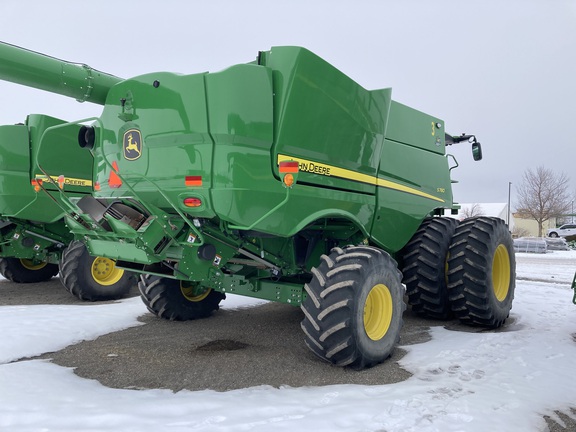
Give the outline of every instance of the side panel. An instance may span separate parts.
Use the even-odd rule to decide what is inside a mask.
[[[11,125],[9,126],[0,126],[0,189],[2,192],[0,195],[0,215],[4,216],[13,214],[18,212],[35,198],[35,193],[30,184],[30,152],[28,128],[24,125]]]
[[[37,167],[36,160],[37,156],[41,164],[55,179],[61,174],[67,179],[63,188],[73,196],[79,193],[90,193],[92,189],[92,158],[89,152],[82,151],[77,143],[78,126],[65,126],[53,134],[48,133],[44,135],[44,131],[49,127],[63,124],[63,121],[42,115],[33,115],[28,118],[27,125],[4,126],[0,127],[0,187],[2,191],[0,195],[0,216],[11,217],[38,222],[55,222],[63,217],[64,212],[51,198],[41,191],[36,193],[31,184],[31,178],[45,177]],[[38,153],[39,141],[44,136],[44,144],[41,148],[44,152]],[[53,191],[55,187],[44,181],[44,187]],[[59,193],[54,193],[55,200],[59,200]]]
[[[116,163],[121,176],[143,202],[174,212],[162,194],[174,204],[183,208],[182,200],[190,195],[202,199],[203,206],[195,209],[195,215],[213,218],[209,190],[211,186],[210,170],[212,165],[213,143],[208,131],[204,74],[183,75],[161,72],[128,79],[113,87],[109,94],[100,122],[103,128],[98,128],[97,135],[98,144],[95,148],[96,175],[101,187],[97,195],[106,197],[133,195],[125,183],[120,188],[110,188],[108,183],[112,163]],[[138,150],[126,150],[131,131],[138,131],[141,138]],[[188,176],[201,177],[202,181],[188,187],[186,180]]]
[[[31,149],[31,177],[45,177],[44,171],[53,178],[64,177],[64,191],[71,193],[91,193],[93,184],[92,180],[93,172],[93,158],[89,151],[80,147],[78,141],[79,125],[68,124],[62,120],[43,115],[29,115],[27,122],[30,131]],[[45,187],[53,190],[57,189],[55,185],[46,182]]]
[[[255,65],[238,65],[217,73],[211,73],[206,76],[206,87],[210,132],[214,142],[214,161],[212,169],[213,188],[212,193],[214,210],[221,219],[242,225],[249,225],[258,219],[283,198],[284,191],[274,178],[270,157],[273,135],[273,111],[272,74],[270,69]]]
[[[274,142],[271,155],[267,155],[270,166],[268,174],[263,176],[262,181],[267,182],[273,189],[269,192],[264,191],[265,186],[259,185],[263,205],[247,209],[246,217],[241,218],[244,224],[252,223],[285,198],[285,191],[280,184],[277,165],[280,160],[291,159],[299,162],[298,182],[291,191],[290,199],[283,209],[261,221],[254,229],[284,236],[292,235],[317,219],[328,218],[340,218],[352,221],[367,235],[373,217],[375,201],[376,177],[390,99],[390,90],[369,92],[348,77],[320,58],[305,49],[294,47],[279,47],[261,55],[261,64],[272,70],[273,99]]]
[[[388,140],[400,142],[408,145],[443,155],[445,152],[445,135],[444,122],[437,118],[424,113],[397,102],[393,101],[390,112],[390,120],[386,136]]]
[[[438,208],[448,208],[452,206],[452,193],[448,162],[445,156],[443,124],[441,120],[392,101],[390,116],[390,122],[378,171],[379,185],[377,198],[378,206],[371,234],[374,241],[393,253],[402,248],[412,236],[424,218]]]
[[[266,64],[274,70],[275,114],[275,139],[274,154],[293,156],[321,164],[334,166],[369,176],[376,176],[390,101],[390,91],[368,91],[328,63],[305,49],[289,47],[274,47],[267,56]],[[299,182],[373,195],[375,191],[374,186],[359,182],[355,182],[316,173],[309,165],[302,164],[300,168],[302,172]]]

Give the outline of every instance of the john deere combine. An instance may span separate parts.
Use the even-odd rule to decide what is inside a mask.
[[[119,267],[140,273],[140,293],[149,310],[162,318],[186,320],[209,316],[228,292],[301,306],[305,342],[317,356],[338,366],[369,367],[387,359],[399,338],[406,290],[413,311],[430,317],[447,318],[453,315],[472,325],[499,327],[511,310],[515,284],[515,260],[511,237],[503,220],[483,216],[459,223],[443,216],[446,210],[454,210],[449,161],[455,158],[446,154],[446,145],[471,141],[475,157],[480,158],[480,148],[474,136],[447,136],[443,121],[392,100],[390,89],[368,91],[305,48],[277,47],[259,53],[256,61],[217,72],[187,75],[159,72],[110,83],[91,68],[84,81],[68,84],[66,71],[69,64],[61,61],[61,73],[44,85],[20,77],[39,54],[10,47],[11,71],[0,71],[0,78],[87,100],[96,93],[105,98],[103,113],[97,118],[47,127],[37,142],[37,161],[31,172],[33,183],[37,171],[44,177],[37,196],[60,201],[70,232],[85,244],[92,255],[114,259]],[[81,124],[78,149],[94,160],[91,193],[79,194],[66,181],[65,166],[46,164],[61,131]],[[62,188],[49,179],[61,179]],[[82,89],[71,95],[70,86]]]

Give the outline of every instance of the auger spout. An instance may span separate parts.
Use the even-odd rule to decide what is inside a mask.
[[[84,64],[74,63],[65,61],[6,43],[0,41],[0,79],[70,97],[82,102],[89,102],[104,105],[109,89],[123,79],[94,69]]]

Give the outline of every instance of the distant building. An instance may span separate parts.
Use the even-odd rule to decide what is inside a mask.
[[[538,225],[535,219],[522,218],[520,214],[516,213],[515,212],[514,216],[518,233],[519,233],[519,236],[526,237],[538,237]],[[542,235],[546,237],[547,230],[551,228],[555,228],[557,226],[556,222],[556,218],[551,218],[551,219],[543,223],[543,230]]]

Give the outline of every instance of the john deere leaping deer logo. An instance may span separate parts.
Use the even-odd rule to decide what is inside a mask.
[[[123,140],[123,147],[124,155],[125,159],[130,160],[134,160],[138,159],[141,155],[142,147],[142,143],[141,132],[136,129],[130,129],[124,133]]]

